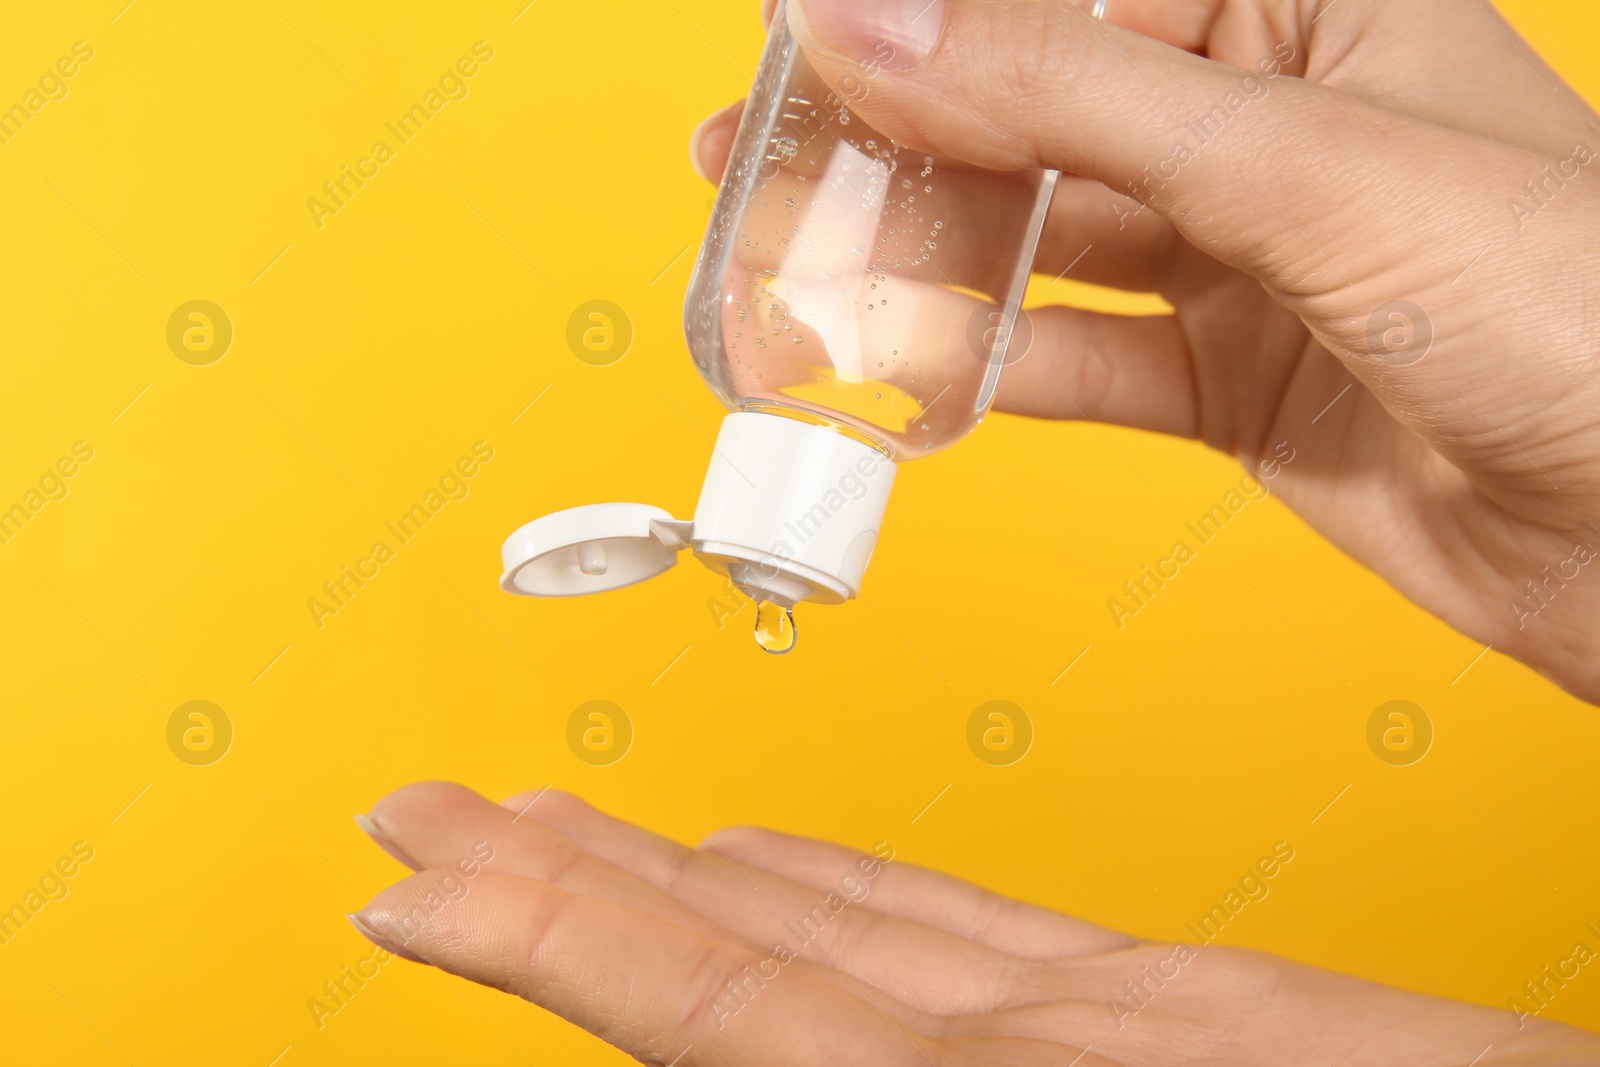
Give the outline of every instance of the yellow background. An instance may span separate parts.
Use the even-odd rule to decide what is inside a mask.
[[[423,777],[457,778],[492,796],[553,783],[686,842],[727,823],[754,822],[864,845],[888,839],[903,857],[1150,937],[1176,938],[1279,839],[1298,854],[1222,939],[1419,990],[1501,1006],[1600,919],[1600,864],[1594,846],[1600,713],[1428,617],[1332,550],[1276,501],[1254,504],[1119,633],[1105,603],[1238,479],[1235,465],[1196,446],[1125,431],[996,417],[960,448],[904,468],[863,603],[801,611],[801,647],[781,660],[754,649],[748,608],[719,630],[708,607],[720,580],[691,562],[646,585],[595,599],[536,603],[497,592],[499,543],[514,527],[556,508],[613,499],[691,511],[721,410],[697,378],[680,336],[680,302],[713,193],[686,164],[686,135],[703,114],[745,94],[762,36],[755,10],[717,0],[571,1],[360,5],[103,0],[8,6],[0,16],[0,99],[19,97],[80,38],[96,55],[0,155],[5,242],[0,258],[0,502],[10,505],[79,439],[96,455],[0,554],[0,647],[5,648],[0,906],[18,900],[76,840],[96,855],[0,954],[8,1061],[132,1064],[621,1063],[625,1058],[528,1004],[397,961],[319,1031],[305,1002],[369,949],[343,916],[402,873],[350,820],[390,789]],[[496,57],[346,208],[317,230],[305,204],[479,39]],[[480,439],[496,457],[345,609],[317,630],[305,604]],[[1600,12],[1591,2],[1503,4],[1536,47],[1593,99],[1600,98]],[[991,698],[1017,702],[1036,725],[1034,749],[1015,767],[985,766],[965,746],[967,716]],[[601,369],[576,360],[564,342],[568,314],[593,298],[626,307],[637,333],[627,358]],[[1414,767],[1386,766],[1366,746],[1367,717],[1392,698],[1417,702],[1437,729],[1433,750]],[[226,358],[205,368],[179,362],[164,340],[169,314],[197,297],[226,308],[237,334]],[[634,748],[613,767],[583,765],[564,742],[571,710],[602,697],[627,709]],[[165,743],[168,716],[193,698],[216,702],[237,731],[230,753],[207,768],[182,764]],[[1546,1015],[1600,1028],[1600,975],[1583,971]]]

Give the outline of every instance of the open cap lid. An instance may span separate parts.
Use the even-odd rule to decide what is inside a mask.
[[[504,543],[502,589],[513,594],[549,597],[575,596],[618,589],[649,579],[673,567],[681,550],[690,546],[700,561],[752,597],[787,607],[802,601],[841,603],[856,596],[877,540],[896,465],[884,452],[825,427],[769,413],[735,412],[724,418],[693,520],[679,520],[660,508],[639,504],[614,503],[583,506],[545,516],[519,529]]]
[[[523,526],[508,538],[502,549],[504,569],[500,587],[508,593],[547,597],[576,596],[619,589],[661,574],[677,563],[679,551],[688,545],[691,523],[679,520],[663,509],[643,504],[607,503],[579,507],[548,515]]]

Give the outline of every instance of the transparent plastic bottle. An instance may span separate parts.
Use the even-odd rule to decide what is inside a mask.
[[[690,349],[708,384],[728,408],[693,521],[641,504],[594,505],[552,515],[523,527],[505,543],[503,588],[517,594],[562,596],[616,589],[664,571],[686,547],[759,602],[758,639],[773,652],[793,646],[792,606],[801,601],[836,603],[856,597],[877,539],[897,463],[944,449],[974,428],[988,409],[1004,365],[1055,179],[1054,171],[986,171],[900,145],[867,124],[852,108],[874,92],[875,64],[862,64],[837,94],[823,83],[790,37],[781,2],[688,291],[684,321]]]
[[[685,316],[686,333],[698,367],[726,406],[736,411],[761,411],[808,420],[829,419],[901,461],[948,446],[976,426],[992,399],[1056,175],[1047,171],[993,172],[907,149],[869,126],[850,107],[872,93],[875,67],[863,64],[840,96],[825,85],[790,36],[780,6],[689,290]]]

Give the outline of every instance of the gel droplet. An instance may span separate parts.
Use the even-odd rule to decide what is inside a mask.
[[[786,608],[762,599],[758,604],[754,631],[757,644],[766,652],[777,655],[785,654],[793,649],[797,641],[797,628],[794,620],[792,608]]]

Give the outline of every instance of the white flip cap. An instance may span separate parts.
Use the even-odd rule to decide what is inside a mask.
[[[688,527],[662,509],[639,504],[614,503],[590,505],[548,515],[519,529],[505,543],[502,554],[505,567],[500,586],[509,593],[552,597],[582,595],[621,588],[658,575],[677,563],[677,552],[687,543],[677,536]]]
[[[664,572],[677,561],[679,550],[689,546],[705,565],[725,575],[750,596],[788,607],[805,600],[837,604],[856,597],[876,542],[895,473],[895,463],[881,451],[826,428],[775,415],[742,411],[725,417],[693,522],[678,520],[662,509],[640,504],[598,504],[552,514],[521,528],[504,543],[502,589],[513,594],[567,597],[622,588]]]

